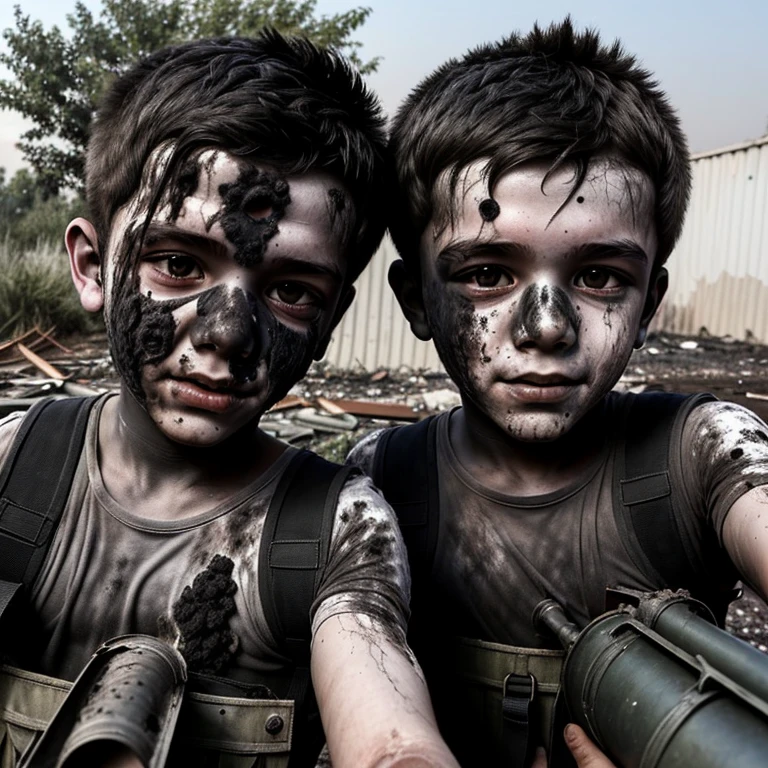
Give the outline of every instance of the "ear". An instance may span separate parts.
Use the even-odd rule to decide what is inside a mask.
[[[667,291],[669,280],[668,271],[662,267],[656,271],[650,282],[638,333],[634,343],[634,348],[639,349],[644,345],[647,335],[649,325],[656,313]]]
[[[335,329],[343,316],[349,308],[356,294],[355,288],[351,285],[346,288],[344,293],[341,297],[332,321],[324,337],[319,342],[313,355],[314,359],[320,361],[324,356],[331,339],[333,330]]]
[[[423,341],[428,341],[431,337],[431,333],[424,304],[420,277],[412,273],[400,258],[390,265],[388,276],[389,283],[397,299],[403,313],[410,325],[412,331],[416,337]]]
[[[95,228],[89,221],[83,218],[77,218],[72,221],[67,228],[65,236],[65,244],[69,257],[71,274],[75,286],[80,296],[80,300],[83,308],[90,312],[98,312],[103,308],[104,302],[103,288],[100,274],[101,270],[101,262],[98,251],[98,243]]]

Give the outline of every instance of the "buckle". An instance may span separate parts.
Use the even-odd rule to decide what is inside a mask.
[[[534,676],[530,672],[524,675],[520,675],[515,673],[508,673],[504,679],[502,691],[504,698],[526,699],[530,702],[534,699],[536,687],[536,681]]]

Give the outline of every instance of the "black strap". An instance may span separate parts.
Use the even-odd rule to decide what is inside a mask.
[[[534,701],[536,688],[534,676],[530,674],[524,675],[509,673],[503,681],[502,702],[502,733],[505,764],[508,768],[525,768],[532,763],[535,749],[535,735],[538,731],[534,721],[535,712]]]
[[[0,476],[0,579],[6,607],[21,585],[28,586],[33,583],[43,563],[67,500],[84,442],[89,413],[97,397],[79,397],[63,399],[46,399],[34,404],[22,421]]]
[[[379,439],[372,465],[372,475],[374,482],[396,513],[407,549],[415,599],[431,570],[434,559],[439,525],[439,494],[437,470],[437,424],[436,415],[417,423],[386,430]]]
[[[675,495],[671,486],[669,469],[670,449],[674,436],[677,443],[686,418],[693,408],[715,398],[707,394],[688,396],[656,392],[633,397],[624,426],[624,451],[618,451],[614,509],[619,527],[637,564],[652,578],[672,588],[690,588],[701,576],[693,561],[684,533],[678,524],[675,512]]]
[[[333,464],[308,451],[302,451],[293,458],[278,484],[265,520],[260,554],[259,579],[262,599],[268,625],[297,665],[308,664],[311,633],[309,617],[317,586],[326,566],[334,514],[342,486],[356,469]]]

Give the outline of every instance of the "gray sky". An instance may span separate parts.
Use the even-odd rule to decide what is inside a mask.
[[[768,129],[768,2],[764,0],[647,0],[637,3],[618,0],[474,0],[317,0],[317,13],[326,14],[347,10],[357,4],[371,6],[374,12],[356,36],[364,45],[362,57],[383,56],[378,72],[370,77],[371,85],[378,91],[388,112],[393,112],[412,86],[445,60],[479,44],[498,38],[516,29],[528,30],[536,20],[543,25],[570,13],[579,27],[594,26],[608,39],[621,38],[627,50],[635,54],[646,67],[653,71],[679,112],[693,152],[717,148],[763,135]],[[74,0],[18,0],[24,12],[48,26],[55,24],[66,29],[66,14],[74,8]],[[24,125],[19,116],[4,111],[0,120],[0,164],[13,173],[22,160],[12,147]],[[0,30],[13,25],[13,1],[0,2]],[[85,0],[85,5],[96,11],[100,6],[98,0]]]

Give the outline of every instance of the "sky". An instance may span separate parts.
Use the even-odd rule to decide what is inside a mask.
[[[578,28],[596,27],[607,41],[617,38],[654,74],[678,111],[693,152],[715,149],[761,136],[768,131],[768,2],[764,0],[647,0],[643,2],[624,0],[463,0],[317,0],[317,15],[342,12],[358,4],[373,8],[367,23],[354,34],[363,45],[361,58],[383,57],[377,72],[368,78],[371,85],[379,94],[387,112],[391,114],[413,86],[448,58],[458,56],[471,47],[495,40],[515,30],[528,31],[535,21],[545,25],[570,13]],[[20,116],[6,111],[0,114],[0,164],[11,174],[24,163],[13,146],[25,125]],[[75,0],[17,0],[25,14],[49,27],[55,24],[67,30],[66,15],[74,8]],[[0,30],[13,26],[13,0],[2,0],[0,7]],[[99,0],[84,0],[86,6],[98,12]]]

